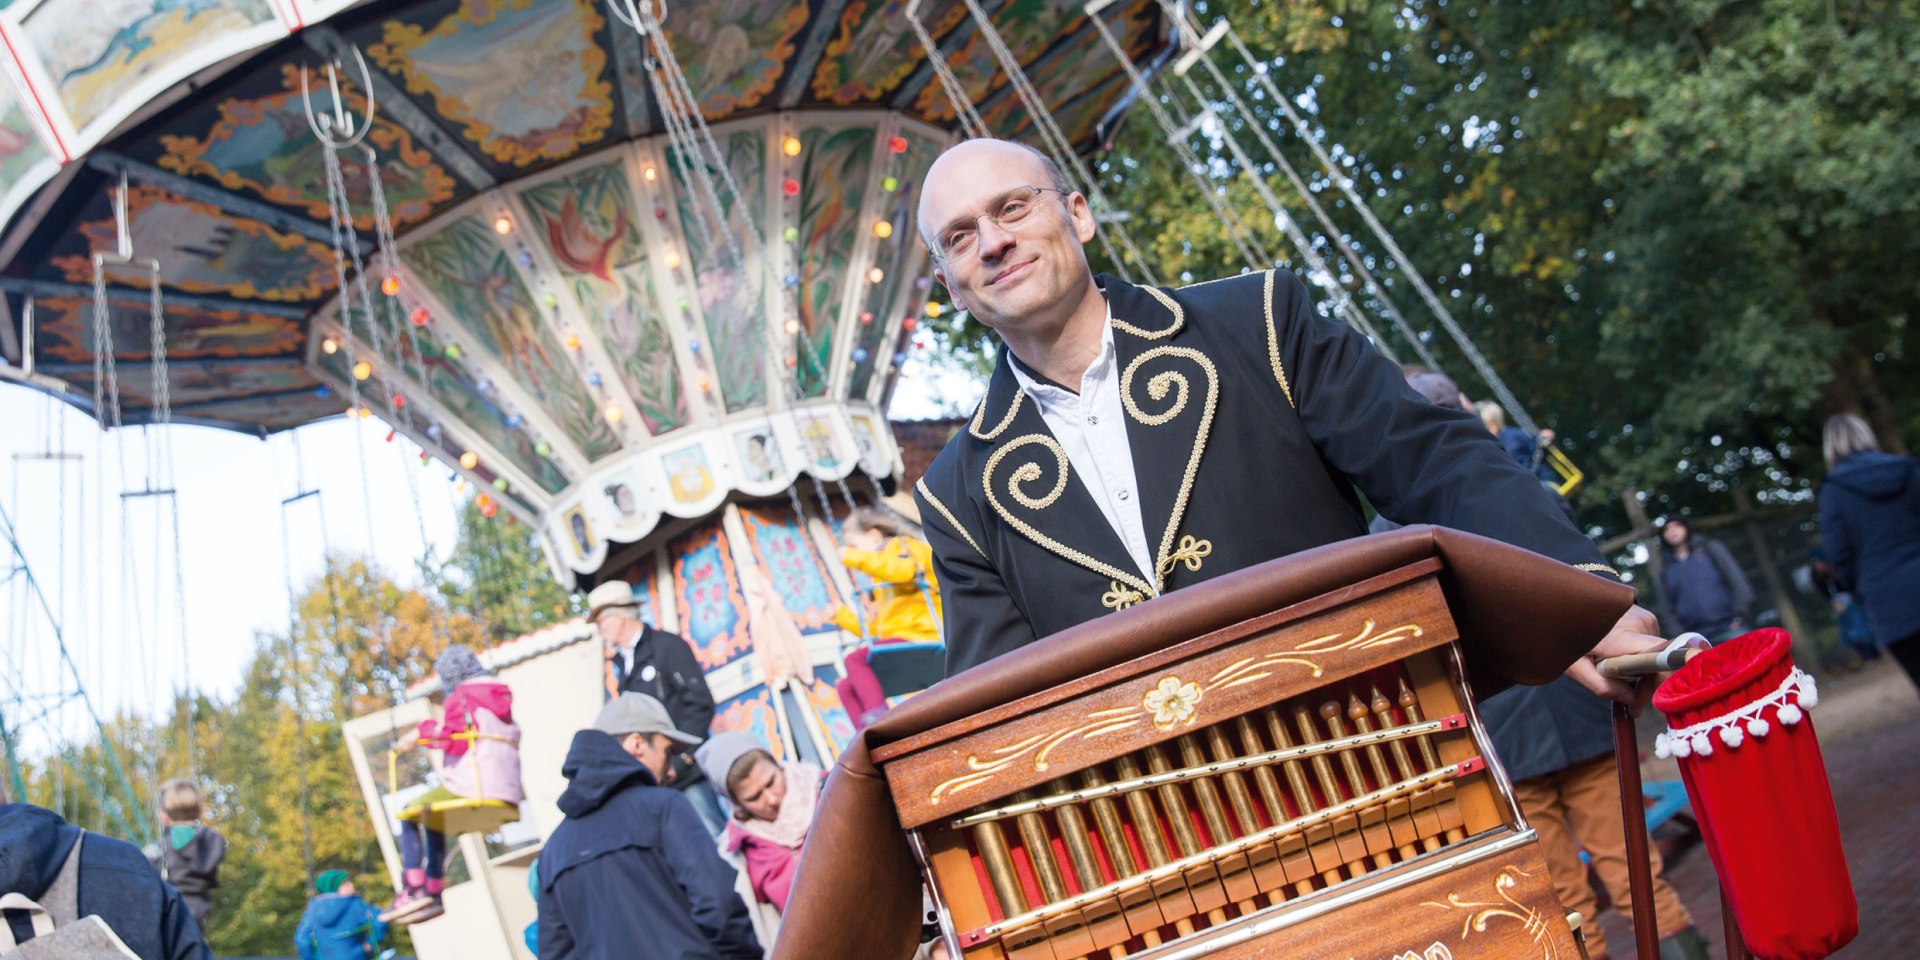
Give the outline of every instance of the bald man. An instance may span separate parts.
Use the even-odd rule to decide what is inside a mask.
[[[1004,345],[982,403],[916,487],[944,598],[950,674],[1090,619],[1256,563],[1366,533],[1359,493],[1395,522],[1442,524],[1508,542],[1607,577],[1618,577],[1530,474],[1511,461],[1471,415],[1435,406],[1406,387],[1400,371],[1351,328],[1318,315],[1306,288],[1288,272],[1266,271],[1170,289],[1143,287],[1091,272],[1084,248],[1097,229],[1087,203],[1046,156],[1019,143],[984,139],[959,143],[936,160],[922,190],[918,227],[953,302],[996,332]],[[1590,661],[1658,645],[1654,617],[1636,606],[1569,675],[1597,694],[1626,700],[1629,688],[1600,676]]]

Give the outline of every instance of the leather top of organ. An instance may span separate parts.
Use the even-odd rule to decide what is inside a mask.
[[[1016,845],[1025,822],[1008,805],[1048,796],[1066,775],[1127,755],[1140,757],[1140,770],[1103,768],[1106,780],[1155,774],[1176,778],[1195,761],[1219,759],[1195,750],[1200,731],[1344,678],[1335,700],[1371,700],[1368,685],[1393,684],[1368,672],[1458,638],[1476,697],[1514,682],[1545,683],[1599,640],[1633,601],[1632,589],[1529,552],[1457,531],[1411,527],[1297,554],[1208,581],[1045,639],[943,682],[882,717],[842,756],[826,789],[775,949],[775,958],[908,956],[914,950],[921,919],[918,867],[903,830],[917,826],[962,832],[968,811],[992,810]],[[1358,733],[1332,710],[1316,727],[1321,737]],[[1245,754],[1274,750],[1282,740],[1248,733]],[[1355,797],[1381,784],[1365,773],[1345,791]],[[1365,724],[1404,723],[1406,718],[1356,711]],[[1169,837],[1169,870],[1179,867],[1184,845]],[[1230,804],[1218,797],[1194,814],[1216,815]],[[1357,750],[1327,766],[1366,755]],[[1430,765],[1413,764],[1431,782]]]

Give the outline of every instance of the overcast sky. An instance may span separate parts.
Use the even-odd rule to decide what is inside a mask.
[[[0,503],[12,519],[32,573],[59,616],[83,682],[104,714],[124,705],[145,712],[184,682],[183,658],[195,688],[226,697],[236,688],[259,631],[283,631],[288,617],[288,576],[299,586],[320,572],[324,550],[375,557],[389,573],[413,584],[423,527],[438,556],[446,557],[454,539],[456,495],[445,466],[419,464],[418,449],[402,437],[387,443],[384,423],[338,418],[264,440],[227,431],[187,426],[170,428],[180,523],[180,590],[176,588],[171,516],[165,498],[122,499],[121,492],[148,489],[148,462],[162,451],[161,431],[136,428],[103,434],[86,414],[34,390],[0,381]],[[66,688],[51,628],[27,590],[24,575],[0,581],[0,669],[15,673],[16,689],[0,678],[0,706],[14,726],[75,735],[85,716],[75,704],[37,720],[52,693]],[[915,360],[895,396],[894,418],[939,416],[942,397],[969,409],[980,389],[967,379],[933,370]],[[297,478],[321,493],[284,510],[280,501],[297,490]],[[81,459],[59,463],[26,458],[63,448]],[[417,521],[408,479],[417,483],[421,510]],[[177,611],[185,607],[186,657]],[[0,576],[14,565],[0,552]],[[364,443],[366,468],[363,482],[359,444]],[[305,476],[296,478],[296,445]]]

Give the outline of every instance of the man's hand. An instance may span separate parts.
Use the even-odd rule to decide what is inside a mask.
[[[1603,676],[1596,667],[1597,661],[1610,657],[1654,651],[1668,643],[1659,634],[1659,625],[1655,615],[1636,604],[1626,612],[1613,628],[1596,646],[1567,669],[1564,673],[1600,697],[1628,704],[1637,715],[1651,695],[1654,684],[1630,684]]]

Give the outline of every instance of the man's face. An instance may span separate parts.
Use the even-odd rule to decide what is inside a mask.
[[[1677,547],[1687,540],[1689,530],[1684,523],[1673,522],[1664,526],[1662,532],[1663,539],[1670,547]]]
[[[675,775],[670,761],[674,751],[674,742],[661,735],[634,733],[622,738],[621,745],[623,750],[649,770],[658,784],[665,785],[672,781]]]
[[[1082,245],[1094,236],[1095,224],[1084,198],[1044,188],[1035,199],[1036,210],[1017,224],[1007,228],[981,217],[971,251],[960,257],[941,250],[942,260],[936,261],[936,274],[958,306],[996,330],[1019,330],[1032,320],[1053,318],[1079,302],[1091,277]],[[965,143],[940,156],[929,173],[919,213],[921,233],[937,242],[951,224],[999,211],[1008,193],[1024,187],[1052,187],[1045,165],[1025,149],[998,141],[982,140]]]
[[[611,609],[602,612],[594,621],[595,627],[609,651],[618,650],[623,651],[632,647],[638,632],[639,622],[630,612],[620,609]]]

